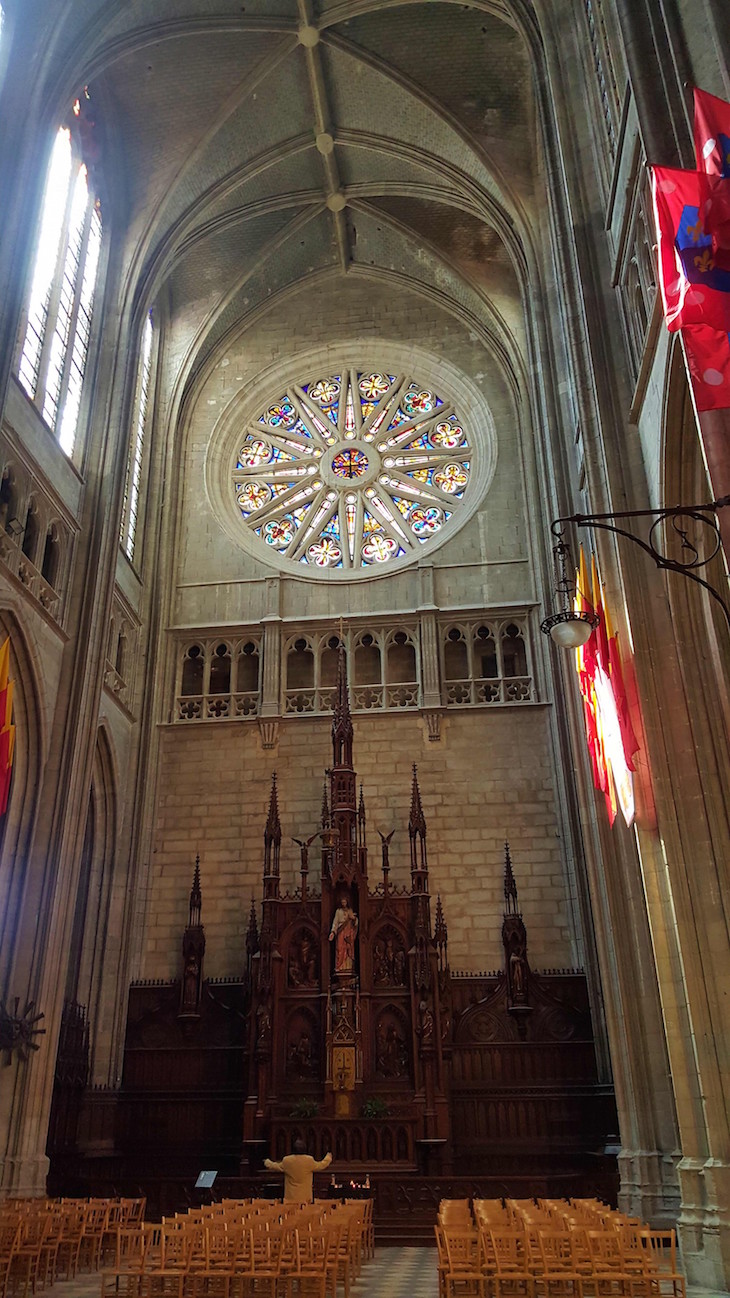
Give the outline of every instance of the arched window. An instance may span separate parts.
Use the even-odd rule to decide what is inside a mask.
[[[60,544],[56,524],[51,524],[48,528],[46,535],[42,560],[41,573],[44,579],[55,590],[59,575],[60,555]]]
[[[446,680],[462,681],[469,679],[468,649],[463,633],[458,627],[453,627],[448,630],[444,646],[444,676]]]
[[[403,630],[397,630],[389,635],[386,654],[387,707],[401,707],[418,706],[418,697],[416,647],[407,633]]]
[[[314,656],[308,642],[303,639],[299,639],[290,647],[287,657],[287,688],[312,688],[314,683]]]
[[[340,640],[337,636],[332,636],[326,640],[321,650],[320,663],[320,687],[325,689],[334,687],[337,682]]]
[[[19,499],[19,492],[17,478],[13,469],[7,466],[3,472],[2,479],[0,483],[0,525],[9,536],[16,537],[20,527],[17,514]]]
[[[244,717],[257,715],[259,703],[259,679],[260,657],[259,645],[253,640],[245,640],[239,649],[236,661],[234,715]]]
[[[257,645],[252,641],[248,641],[243,644],[237,664],[237,691],[250,693],[258,691],[259,683],[259,653]]]
[[[38,511],[36,502],[31,498],[28,505],[22,543],[22,552],[35,566],[37,555],[39,536],[39,530]]]
[[[493,632],[488,625],[480,625],[475,632],[473,644],[476,677],[480,679],[496,679],[499,675],[496,645]]]
[[[185,696],[197,696],[203,694],[203,677],[204,659],[203,652],[200,646],[196,644],[191,646],[186,650],[183,663],[181,693]]]
[[[119,677],[124,680],[126,676],[127,640],[126,633],[126,629],[123,624],[120,632],[117,643],[115,662],[115,669]]]
[[[374,636],[368,631],[359,637],[355,650],[355,685],[381,685],[381,655],[379,646]]]
[[[229,648],[225,643],[220,643],[214,648],[211,659],[209,689],[209,694],[226,694],[230,692],[231,674],[231,657]]]
[[[314,712],[315,703],[314,680],[315,660],[313,651],[309,641],[302,637],[294,641],[288,648],[286,659],[286,693],[285,708],[287,713]]]
[[[142,335],[142,345],[138,372],[132,440],[127,470],[120,537],[120,543],[130,563],[134,559],[139,517],[145,448],[145,439],[148,416],[152,365],[153,324],[151,311],[146,319]]]
[[[93,125],[87,91],[74,105],[74,127],[60,127],[51,154],[45,190],[23,342],[18,365],[18,379],[67,454],[73,454],[88,350],[95,288],[101,248],[102,223],[99,204],[91,190],[81,145],[90,156],[93,148]]]
[[[502,646],[503,676],[508,677],[523,677],[527,675],[527,666],[526,649],[521,630],[516,624],[508,624],[502,631]]]

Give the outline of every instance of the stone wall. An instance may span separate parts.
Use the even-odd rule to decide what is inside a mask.
[[[376,884],[381,877],[378,830],[397,829],[391,846],[392,884],[404,884],[408,877],[408,821],[412,761],[416,761],[427,824],[432,897],[441,891],[449,929],[451,967],[473,971],[500,967],[504,837],[509,836],[533,967],[569,965],[573,959],[546,706],[520,706],[449,715],[439,744],[428,743],[423,720],[416,715],[355,716],[355,764],[365,789],[371,876]],[[157,813],[149,880],[147,937],[141,977],[163,978],[177,975],[195,854],[200,852],[207,976],[232,975],[242,968],[251,895],[260,898],[264,827],[272,772],[279,770],[279,802],[282,825],[282,891],[297,885],[298,850],[290,838],[312,834],[319,822],[324,767],[332,760],[328,719],[296,717],[280,722],[278,751],[262,751],[256,722],[216,722],[164,728],[161,735]],[[317,887],[317,858],[313,852],[310,885]]]

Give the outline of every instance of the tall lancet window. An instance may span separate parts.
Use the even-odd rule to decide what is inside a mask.
[[[95,289],[101,249],[102,227],[100,206],[90,186],[87,166],[82,157],[82,143],[92,148],[92,128],[86,98],[74,104],[74,116],[80,120],[78,130],[65,126],[59,128],[50,158],[40,222],[40,226],[17,378],[68,455],[74,454],[83,383],[86,370]]]
[[[151,311],[147,317],[144,325],[138,375],[132,440],[127,470],[120,539],[120,543],[129,561],[133,563],[137,538],[145,445],[145,434],[149,409],[149,401],[152,367],[153,324]]]

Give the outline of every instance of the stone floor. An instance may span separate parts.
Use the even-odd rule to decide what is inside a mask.
[[[351,1291],[351,1298],[437,1298],[438,1292],[435,1249],[427,1248],[378,1248],[372,1261],[367,1264]],[[98,1298],[100,1283],[98,1274],[83,1274],[70,1281],[60,1282],[48,1290],[42,1291],[44,1298]],[[688,1287],[687,1298],[728,1298],[725,1292]]]

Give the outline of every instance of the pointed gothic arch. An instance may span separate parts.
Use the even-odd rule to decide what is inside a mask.
[[[90,1059],[93,1067],[98,1055],[108,1053],[109,1018],[116,1000],[116,980],[115,961],[118,957],[122,917],[120,913],[117,922],[110,922],[116,895],[114,887],[116,862],[118,778],[112,743],[107,727],[102,723],[97,733],[79,880],[66,979],[66,1000],[85,1006],[90,1033]]]
[[[32,856],[32,843],[42,792],[42,774],[46,749],[46,730],[41,690],[35,665],[40,654],[11,607],[0,608],[0,643],[10,637],[10,678],[15,681],[13,711],[16,736],[8,808],[0,826],[0,996],[10,990],[6,983],[13,973]]]

